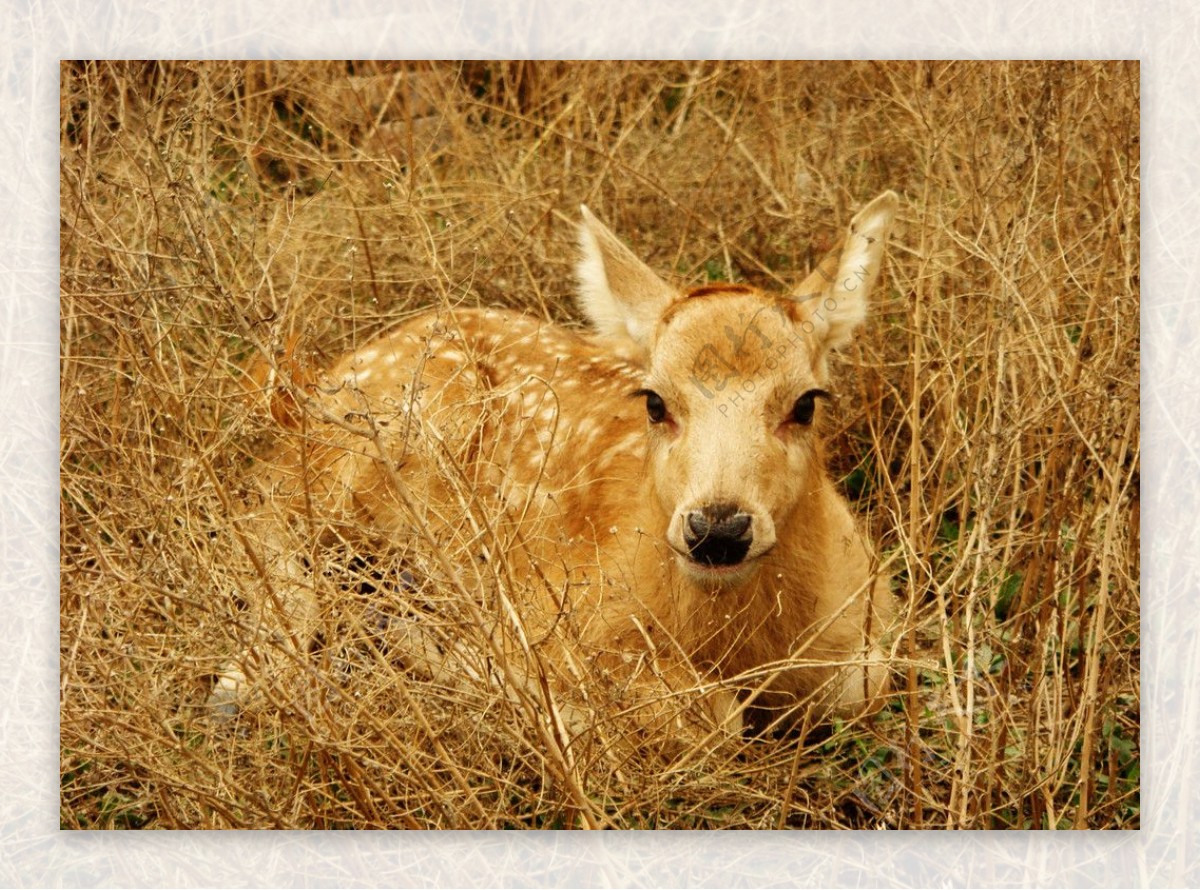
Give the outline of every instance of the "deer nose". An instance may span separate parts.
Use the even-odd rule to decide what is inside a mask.
[[[752,520],[751,515],[740,511],[735,504],[717,504],[691,511],[686,515],[684,539],[693,560],[712,566],[729,566],[739,564],[749,551],[753,536],[750,529]]]

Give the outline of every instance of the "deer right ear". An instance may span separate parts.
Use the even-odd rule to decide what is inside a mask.
[[[867,314],[869,296],[880,270],[886,241],[899,204],[898,196],[893,191],[886,191],[873,200],[854,217],[840,245],[824,258],[813,273],[801,284],[797,296],[806,318],[818,333],[820,341],[826,349],[837,349],[849,342],[853,331],[862,324]]]
[[[582,222],[580,232],[581,257],[577,266],[578,296],[581,308],[598,333],[623,341],[640,355],[648,354],[655,325],[667,307],[676,298],[676,292],[637,257],[585,207],[581,205]]]

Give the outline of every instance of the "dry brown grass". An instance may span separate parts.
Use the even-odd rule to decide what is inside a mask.
[[[66,63],[62,70],[61,824],[65,827],[1135,827],[1139,825],[1139,84],[1137,63],[433,63]],[[909,617],[897,647],[895,703],[875,719],[805,740],[783,736],[709,748],[573,756],[548,741],[537,695],[504,696],[484,682],[440,689],[372,640],[375,616],[414,593],[360,553],[320,552],[328,632],[307,668],[333,691],[313,706],[253,709],[225,730],[206,726],[200,710],[218,663],[239,646],[234,593],[255,571],[229,527],[249,468],[275,435],[265,400],[248,397],[243,368],[287,348],[293,369],[325,361],[420,308],[445,300],[512,306],[570,321],[575,206],[586,201],[655,267],[687,283],[728,278],[777,287],[799,280],[858,204],[886,187],[906,198],[871,323],[842,362],[833,468],[896,574]],[[484,652],[482,634],[466,625],[457,630],[465,652]]]

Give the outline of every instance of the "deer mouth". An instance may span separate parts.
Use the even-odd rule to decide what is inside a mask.
[[[708,587],[731,587],[743,583],[759,565],[759,559],[763,554],[754,555],[735,563],[719,564],[697,560],[690,553],[676,551],[676,556],[685,574],[694,581]]]

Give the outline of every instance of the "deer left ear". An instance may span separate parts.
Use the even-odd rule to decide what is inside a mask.
[[[582,221],[580,232],[581,257],[577,267],[578,297],[582,310],[599,333],[613,337],[632,347],[637,354],[648,354],[655,326],[665,309],[676,296],[676,292],[637,257],[585,207],[581,206]]]
[[[824,258],[813,273],[800,285],[796,298],[800,302],[803,319],[812,324],[825,349],[835,349],[848,344],[854,331],[866,318],[869,294],[878,276],[886,242],[899,202],[898,196],[893,191],[887,191],[874,199],[854,217],[840,245]]]

